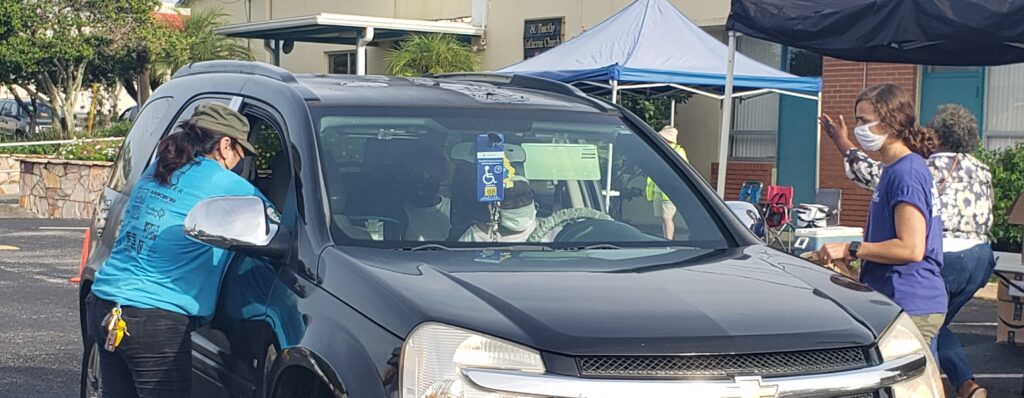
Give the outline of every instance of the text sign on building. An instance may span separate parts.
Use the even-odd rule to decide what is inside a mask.
[[[558,17],[556,18],[551,18],[528,20],[524,21],[524,34],[523,38],[524,48],[524,59],[528,59],[560,44],[563,40],[563,35],[564,17]]]

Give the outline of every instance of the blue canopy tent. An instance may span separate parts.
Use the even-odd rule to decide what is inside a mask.
[[[723,101],[723,115],[719,152],[718,195],[724,196],[730,125],[732,117],[732,101],[727,99],[756,96],[771,93],[790,95],[818,101],[820,114],[820,98],[821,78],[794,76],[735,52],[736,37],[734,32],[729,32],[728,47],[693,23],[666,0],[637,0],[598,25],[574,38],[537,56],[501,69],[498,73],[533,75],[569,83],[593,90],[610,92],[613,101],[617,101],[621,93],[665,95],[672,92],[685,91],[714,98]]]

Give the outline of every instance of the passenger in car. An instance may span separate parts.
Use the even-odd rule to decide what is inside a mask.
[[[448,161],[441,149],[434,146],[420,147],[408,149],[401,158],[405,166],[401,167],[396,178],[403,201],[403,205],[407,218],[407,225],[404,237],[405,241],[443,241],[447,239],[451,228],[451,200],[440,193],[441,185],[450,177]]]
[[[505,189],[504,200],[500,202],[499,217],[499,223],[492,239],[491,232],[492,227],[488,219],[482,220],[470,227],[458,240],[462,242],[526,242],[537,227],[537,211],[534,200],[534,192],[530,187],[528,181],[522,177],[513,177],[513,187]]]

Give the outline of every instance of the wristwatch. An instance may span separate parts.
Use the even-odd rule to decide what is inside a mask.
[[[860,249],[862,243],[858,241],[854,241],[849,244],[848,251],[849,255],[853,258],[858,258],[858,253]]]

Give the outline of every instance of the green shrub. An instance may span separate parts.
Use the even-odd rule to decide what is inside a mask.
[[[58,145],[35,145],[31,146],[22,146],[0,147],[0,154],[29,155],[52,155],[58,150]]]
[[[111,140],[87,142],[82,140],[63,145],[56,153],[57,158],[68,160],[97,161],[114,161],[123,141],[121,140]]]
[[[130,121],[118,121],[120,122],[115,122],[102,129],[96,130],[93,133],[93,137],[97,138],[118,137],[126,137],[132,125]]]
[[[976,156],[983,162],[989,166],[993,176],[994,201],[993,206],[994,224],[990,233],[993,240],[993,246],[994,250],[1019,252],[1021,247],[1022,226],[1008,224],[1008,213],[1017,197],[1024,191],[1024,146],[1018,146],[1014,148],[995,151],[979,150]]]

